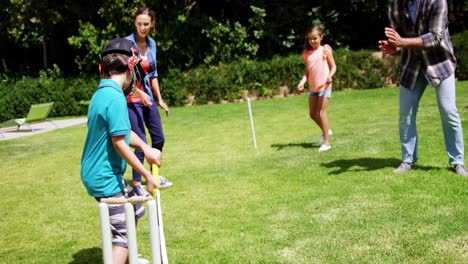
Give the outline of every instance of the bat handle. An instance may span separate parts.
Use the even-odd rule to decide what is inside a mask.
[[[150,165],[152,166],[151,169],[152,175],[158,183],[159,184],[160,184],[159,171],[159,167],[155,164]],[[153,196],[157,195],[156,194],[157,189],[153,189]]]

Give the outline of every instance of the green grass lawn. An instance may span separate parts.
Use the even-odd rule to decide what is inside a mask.
[[[162,117],[166,138],[162,175],[173,181],[174,187],[162,191],[162,204],[168,254],[170,263],[468,263],[468,180],[451,172],[444,144],[434,90],[428,87],[422,100],[418,117],[418,127],[420,139],[420,159],[416,169],[404,175],[393,174],[392,169],[400,164],[400,149],[398,137],[398,88],[334,93],[327,113],[333,133],[330,152],[319,153],[315,142],[321,131],[308,118],[307,95],[252,102],[258,149],[253,147],[246,103],[172,108],[170,118]],[[80,159],[87,127],[83,125],[8,141],[0,141],[1,232],[0,247],[0,263],[99,263],[102,257],[97,204],[86,192],[80,180]],[[468,132],[468,82],[457,82],[457,101],[464,128]],[[146,216],[138,225],[139,252],[149,258],[149,237]],[[129,168],[125,179],[131,179]]]

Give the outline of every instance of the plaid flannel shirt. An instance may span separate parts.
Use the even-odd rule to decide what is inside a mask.
[[[448,29],[448,6],[446,0],[419,0],[418,12],[416,20],[416,24],[413,24],[407,6],[407,0],[394,0],[389,9],[389,15],[390,25],[404,38],[420,37],[423,41],[423,46],[422,50],[402,48],[401,66],[402,70],[400,81],[401,85],[410,89],[414,89],[417,77],[421,69],[425,71],[425,75],[430,85],[434,87],[454,73],[456,68],[456,59],[454,55],[453,47]]]

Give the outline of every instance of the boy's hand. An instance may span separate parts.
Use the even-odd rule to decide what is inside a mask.
[[[149,148],[145,148],[144,153],[145,156],[148,163],[149,164],[155,164],[159,167],[161,166],[162,162],[162,154],[160,150],[153,148],[147,147]]]
[[[152,194],[154,189],[160,189],[161,187],[156,179],[149,173],[150,175],[146,177],[145,177],[147,185],[147,191],[151,194]]]

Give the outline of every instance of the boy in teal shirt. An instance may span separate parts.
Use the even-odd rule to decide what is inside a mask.
[[[88,112],[88,131],[81,161],[81,177],[89,195],[93,196],[99,202],[101,198],[131,196],[132,192],[128,192],[128,187],[123,178],[127,164],[139,171],[146,180],[148,192],[152,193],[153,188],[160,188],[159,184],[139,160],[129,146],[142,150],[149,164],[161,165],[161,152],[147,145],[131,130],[128,114],[126,98],[125,94],[131,91],[133,80],[132,76],[136,76],[135,71],[135,66],[138,62],[133,45],[129,40],[119,38],[111,41],[105,46],[101,54],[100,70],[103,78],[91,100]],[[113,257],[114,263],[126,263],[128,255],[124,212],[124,205],[109,205],[109,212],[113,237]],[[141,204],[135,207],[137,219],[144,215],[144,208]]]

